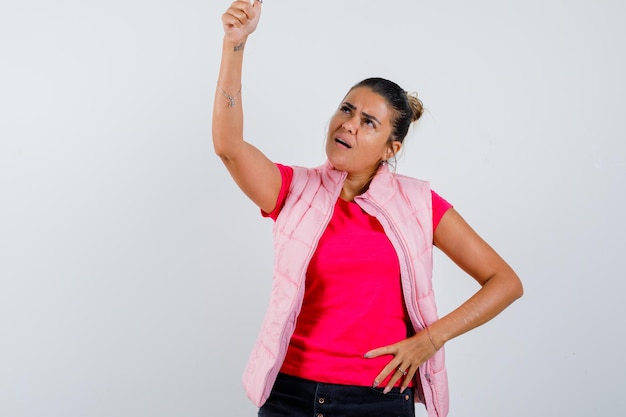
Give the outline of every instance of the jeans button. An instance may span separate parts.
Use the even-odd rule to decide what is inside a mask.
[[[322,397],[321,396],[318,400],[319,405],[320,404],[324,404],[325,403],[325,399]]]

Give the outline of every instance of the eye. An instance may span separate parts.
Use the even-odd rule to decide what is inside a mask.
[[[366,118],[363,119],[363,124],[371,128],[375,128],[376,127],[375,123],[372,119]]]
[[[339,111],[343,113],[350,114],[351,112],[351,108],[346,105],[342,105],[341,107],[340,105]]]

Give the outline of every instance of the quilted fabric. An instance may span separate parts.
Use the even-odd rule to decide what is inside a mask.
[[[284,359],[303,299],[306,270],[317,244],[331,217],[335,201],[339,196],[346,173],[336,170],[328,163],[316,168],[294,167],[294,174],[290,190],[280,214],[273,225],[275,258],[273,282],[269,308],[244,373],[243,380],[248,397],[259,407],[266,401]],[[419,331],[438,319],[432,284],[432,196],[427,182],[389,172],[388,167],[383,165],[372,181],[367,192],[355,198],[355,202],[380,222],[396,251],[401,265],[401,279],[405,303],[415,331]],[[448,387],[444,350],[440,349],[433,357],[420,367],[416,400],[425,404],[429,417],[445,417],[448,413]]]

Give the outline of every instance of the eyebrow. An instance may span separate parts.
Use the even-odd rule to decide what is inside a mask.
[[[368,118],[373,120],[379,124],[380,125],[382,125],[382,123],[375,117],[371,115],[364,112],[362,112],[363,115]],[[356,106],[346,101],[346,102],[342,103],[352,110],[356,110]]]

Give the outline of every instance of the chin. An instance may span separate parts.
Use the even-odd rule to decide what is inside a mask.
[[[346,171],[345,170],[346,167],[344,163],[341,163],[341,161],[338,161],[337,158],[333,158],[331,154],[330,156],[328,153],[326,154],[327,160],[336,170]]]

